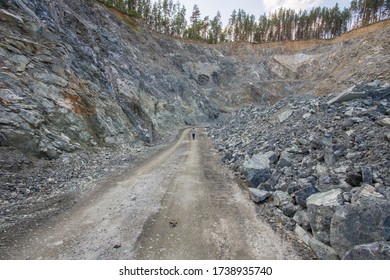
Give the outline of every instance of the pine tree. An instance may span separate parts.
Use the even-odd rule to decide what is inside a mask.
[[[173,19],[172,24],[172,30],[173,36],[182,37],[184,36],[184,33],[187,25],[186,16],[186,9],[184,5],[182,7],[181,5],[178,1],[176,4],[176,12]]]
[[[199,39],[199,26],[200,16],[201,14],[198,5],[194,5],[191,17],[190,18],[191,26],[189,31],[188,32],[188,37],[192,39]]]
[[[221,13],[218,11],[216,15],[211,22],[210,27],[210,33],[209,37],[208,42],[212,44],[216,44],[221,40],[222,26],[221,17]]]

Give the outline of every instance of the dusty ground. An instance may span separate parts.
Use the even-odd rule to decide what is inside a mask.
[[[247,193],[234,182],[228,170],[219,164],[218,156],[203,131],[199,127],[195,141],[190,138],[190,131],[186,130],[175,144],[124,176],[96,186],[99,190],[70,209],[54,217],[11,242],[0,247],[0,259],[309,259],[313,254],[289,233],[275,230],[256,213],[256,207],[249,199]]]

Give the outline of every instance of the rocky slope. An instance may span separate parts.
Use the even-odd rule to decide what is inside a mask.
[[[153,33],[146,29],[141,20],[130,18],[93,0],[2,0],[0,4],[0,203],[1,221],[13,224],[20,210],[30,204],[32,209],[47,209],[35,206],[37,201],[45,202],[49,198],[57,199],[67,193],[81,191],[84,182],[133,163],[136,158],[142,158],[159,147],[151,149],[143,144],[166,143],[167,136],[185,126],[211,122],[219,116],[248,104],[271,105],[287,96],[300,94],[321,95],[340,92],[357,83],[375,80],[390,81],[390,21],[383,22],[330,41],[291,42],[261,45],[237,44],[206,45],[188,41],[179,40]]]
[[[205,98],[201,96],[194,85],[195,81],[190,81],[183,71],[173,64],[171,59],[173,48],[178,52],[183,47],[173,41],[151,37],[147,31],[138,29],[129,18],[112,14],[105,7],[93,1],[2,1],[0,6],[1,32],[0,54],[1,58],[1,112],[1,127],[0,138],[1,146],[11,146],[53,159],[63,152],[69,152],[91,146],[120,146],[140,140],[148,141],[167,129],[201,120],[207,120],[213,113]],[[188,52],[183,48],[183,56]]]
[[[258,203],[266,203],[260,208],[263,215],[267,213],[273,222],[281,222],[289,229],[295,231],[316,253],[320,259],[390,259],[390,136],[390,83],[376,82],[357,85],[340,94],[334,96],[318,97],[311,95],[296,95],[286,98],[272,106],[262,107],[252,106],[241,109],[228,118],[209,128],[209,134],[216,142],[224,162],[232,167],[247,182],[252,199]]]

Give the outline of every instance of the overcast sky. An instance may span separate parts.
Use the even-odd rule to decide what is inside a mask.
[[[288,8],[293,8],[297,10],[302,9],[309,9],[313,7],[323,6],[332,7],[338,2],[341,9],[345,7],[349,7],[351,0],[237,0],[179,0],[179,2],[185,5],[187,10],[187,17],[189,18],[192,12],[193,6],[197,4],[200,10],[202,18],[208,15],[212,18],[216,15],[217,11],[221,12],[223,23],[223,25],[226,25],[233,10],[244,9],[247,13],[255,15],[257,19],[261,14],[267,13],[282,6]]]

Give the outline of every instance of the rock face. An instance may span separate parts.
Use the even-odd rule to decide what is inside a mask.
[[[253,188],[259,183],[251,184],[251,174],[246,171],[253,159],[262,158],[267,175],[256,188],[272,193],[273,199],[265,202],[273,211],[278,220],[290,230],[299,227],[297,232],[316,253],[319,258],[355,258],[361,254],[362,258],[376,257],[374,251],[378,251],[380,256],[386,257],[384,242],[388,242],[390,234],[390,153],[390,145],[385,136],[389,129],[383,122],[390,114],[390,83],[374,81],[351,88],[349,92],[361,92],[359,95],[352,94],[346,99],[348,92],[343,92],[339,95],[323,97],[304,95],[288,97],[270,107],[260,106],[249,106],[232,113],[230,117],[222,120],[209,128],[209,135],[214,139],[222,155],[227,151],[238,156],[223,160]],[[281,113],[292,109],[293,113],[282,122],[276,121]],[[261,155],[267,154],[279,155],[271,162]],[[360,250],[357,246],[376,243]],[[291,223],[291,216],[297,225]]]
[[[202,57],[210,57],[206,61],[214,62],[213,57],[218,57],[218,51],[153,35],[132,19],[120,14],[114,14],[96,1],[40,1],[6,1],[0,2],[0,33],[2,39],[0,43],[0,146],[11,146],[29,153],[51,159],[57,158],[63,153],[100,146],[121,147],[140,141],[151,142],[170,130],[190,124],[207,121],[219,113],[201,93],[201,85],[185,71],[185,65]]]

